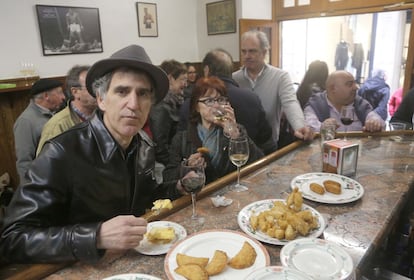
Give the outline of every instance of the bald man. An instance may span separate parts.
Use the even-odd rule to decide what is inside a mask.
[[[311,127],[314,131],[319,131],[322,123],[334,123],[337,127],[337,131],[345,131],[345,127],[341,121],[341,107],[350,105],[354,107],[353,123],[348,126],[347,131],[367,131],[371,132],[384,130],[386,124],[383,120],[373,109],[369,102],[357,95],[358,86],[352,74],[345,71],[335,71],[328,76],[326,83],[326,91],[319,93],[312,96],[304,110],[305,118],[307,125]]]

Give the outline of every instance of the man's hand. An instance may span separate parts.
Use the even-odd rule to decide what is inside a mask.
[[[124,216],[118,216],[111,219],[103,223],[97,235],[97,249],[114,249],[121,250],[130,249],[138,246],[143,237],[147,230],[147,221],[142,218],[138,218],[132,215]]]
[[[314,136],[313,130],[309,127],[306,126],[294,131],[294,136],[305,141],[308,141],[313,140]]]
[[[383,129],[383,124],[381,120],[377,119],[368,119],[370,120],[366,120],[365,125],[363,128],[363,131],[371,132],[375,132],[382,131]]]

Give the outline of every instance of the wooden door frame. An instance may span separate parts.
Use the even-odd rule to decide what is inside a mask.
[[[397,0],[370,0],[363,2],[347,1],[341,1],[335,2],[328,0],[311,0],[310,5],[308,6],[297,6],[290,8],[283,8],[282,4],[283,0],[272,0],[272,20],[279,26],[282,21],[294,19],[302,19],[318,17],[323,17],[344,15],[370,13],[393,11],[411,10],[412,17],[411,18],[410,35],[408,47],[406,66],[404,75],[403,92],[404,96],[410,89],[414,87],[414,4],[412,0],[404,2]],[[279,30],[275,39],[276,42],[281,42],[280,34],[280,30]],[[276,47],[279,51],[280,47],[278,43]],[[294,3],[297,4],[297,0]]]

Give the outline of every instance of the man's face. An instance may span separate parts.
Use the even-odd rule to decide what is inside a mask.
[[[137,134],[139,130],[143,127],[147,119],[152,103],[152,85],[148,76],[143,73],[115,71],[112,77],[108,91],[104,99],[98,95],[97,99],[99,108],[104,112],[103,120],[110,133],[123,148],[127,148],[133,136]]]
[[[262,68],[264,64],[266,52],[267,51],[262,49],[261,50],[259,41],[256,37],[252,36],[249,36],[244,39],[241,43],[241,52],[242,56],[243,64],[247,69],[249,71],[260,71]]]
[[[47,107],[50,111],[54,112],[58,110],[62,105],[64,101],[65,103],[65,96],[61,87],[58,87],[47,91],[46,96],[47,96],[46,101],[47,99]]]
[[[350,73],[344,73],[337,77],[334,86],[334,91],[333,98],[335,99],[335,103],[338,104],[345,106],[343,105],[348,105],[354,102],[358,87],[354,78]]]
[[[85,85],[85,81],[87,73],[87,71],[85,71],[80,74],[79,79],[79,87],[72,88],[72,94],[74,98],[74,102],[76,102],[76,105],[81,107],[88,111],[93,111],[96,107],[97,105],[96,98],[92,97],[89,93]]]
[[[176,79],[170,75],[168,75],[169,80],[170,84],[170,91],[175,94],[178,94],[183,93],[184,88],[187,86],[187,73],[183,73],[185,74],[180,74]]]

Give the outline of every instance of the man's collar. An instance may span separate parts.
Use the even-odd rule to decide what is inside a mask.
[[[264,64],[262,68],[256,76],[257,77],[253,80],[249,74],[249,73],[246,67],[244,65],[242,69],[243,70],[244,76],[253,82],[254,82],[258,79],[257,78],[261,76],[266,68],[267,68],[267,64]]]
[[[52,115],[55,113],[53,112],[45,107],[44,107],[37,103],[33,101],[33,103],[39,110],[42,114],[47,115]]]

